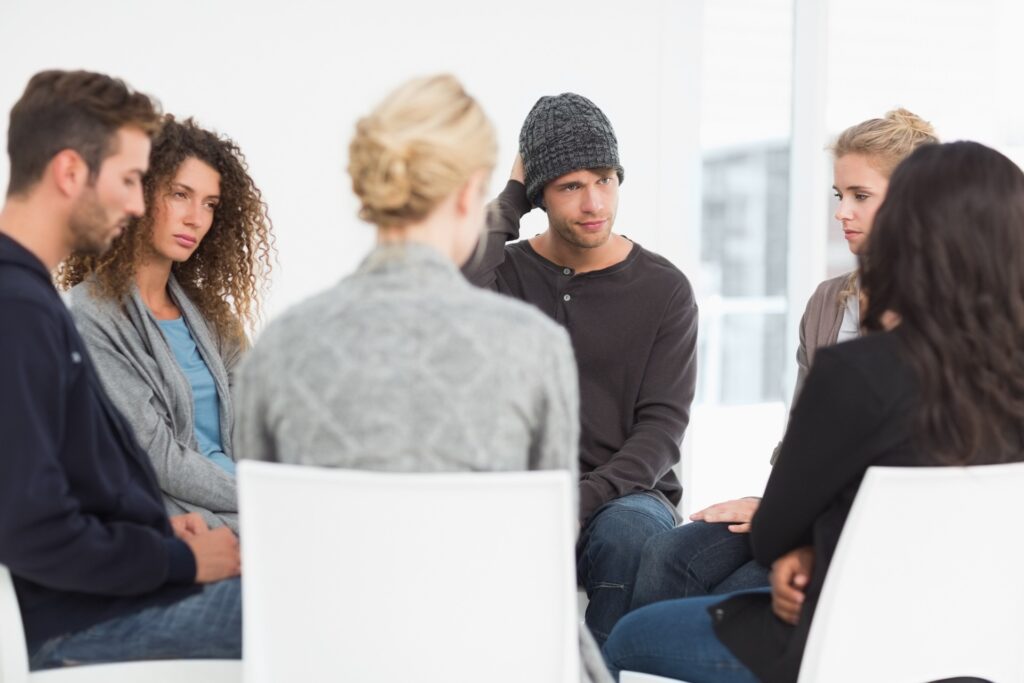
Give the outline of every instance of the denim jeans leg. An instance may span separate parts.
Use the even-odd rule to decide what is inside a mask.
[[[715,636],[708,608],[722,601],[722,596],[707,596],[658,602],[629,613],[615,626],[602,650],[608,668],[617,681],[620,671],[634,671],[667,677],[694,683],[756,683],[757,679]]]
[[[641,553],[647,538],[670,529],[676,524],[672,511],[658,498],[651,494],[637,493],[618,498],[604,505],[592,516],[580,537],[577,555],[579,581],[586,591],[589,601],[585,616],[586,623],[599,645],[604,642],[615,623],[629,608]]]
[[[721,595],[770,586],[770,569],[751,559],[713,588],[712,594]]]
[[[49,640],[30,656],[30,669],[35,670],[82,664],[162,659],[239,659],[241,655],[241,579],[235,578],[207,585],[201,592],[169,605],[146,608],[138,612],[97,624],[84,630]]]
[[[664,600],[693,597],[768,586],[768,570],[753,562],[748,535],[729,532],[727,524],[692,522],[651,537],[644,546],[630,608],[635,609]]]

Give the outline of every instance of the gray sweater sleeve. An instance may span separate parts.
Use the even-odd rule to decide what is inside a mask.
[[[566,469],[571,473],[574,481],[578,481],[579,472],[578,457],[580,430],[578,377],[575,359],[567,333],[551,323],[552,341],[542,347],[547,351],[539,375],[543,383],[541,407],[542,414],[539,422],[539,437],[530,458],[530,469]],[[574,496],[573,509],[578,510],[577,487],[573,487]]]
[[[232,374],[234,378],[234,396],[236,408],[234,438],[235,452],[238,460],[278,461],[265,427],[265,410],[264,399],[265,395],[257,369],[258,359],[263,350],[258,346],[248,353]]]
[[[211,526],[227,525],[237,529],[236,487],[234,478],[202,454],[177,440],[166,415],[160,410],[152,389],[126,349],[121,348],[94,308],[77,305],[73,310],[78,327],[87,344],[100,378],[112,401],[130,424],[136,439],[149,457],[163,493],[181,504],[179,509],[199,512]],[[175,512],[175,505],[168,505]]]

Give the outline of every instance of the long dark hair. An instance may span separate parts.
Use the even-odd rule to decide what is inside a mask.
[[[945,463],[966,464],[1020,459],[1024,446],[1024,172],[999,152],[972,141],[922,146],[901,163],[892,176],[885,201],[877,213],[868,247],[861,257],[862,287],[869,301],[863,323],[870,330],[882,329],[885,314],[898,315],[899,334],[919,382],[921,398],[916,427],[921,446]]]

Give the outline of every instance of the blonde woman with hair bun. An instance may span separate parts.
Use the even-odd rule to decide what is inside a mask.
[[[898,164],[921,145],[939,143],[932,125],[906,109],[898,108],[889,112],[882,118],[869,119],[844,130],[830,149],[833,157],[834,179],[833,189],[839,202],[835,217],[840,224],[851,252],[858,256],[864,249],[877,211],[886,195],[890,176]],[[794,405],[805,380],[816,349],[858,337],[860,330],[860,304],[858,279],[855,271],[822,282],[808,302],[800,327],[800,345],[798,351],[798,376],[792,400]]]
[[[690,515],[693,522],[651,538],[645,546],[635,585],[631,609],[668,599],[725,593],[768,585],[768,569],[754,562],[747,534],[761,499],[752,497],[718,503]],[[836,215],[852,253],[858,255],[865,248],[875,215],[886,194],[889,178],[898,164],[920,146],[939,142],[930,124],[904,108],[889,111],[884,117],[866,120],[843,131],[830,148],[834,162],[834,190],[839,201]],[[817,350],[860,335],[860,303],[858,277],[856,270],[822,282],[810,298],[799,327],[798,376],[792,402],[794,406]]]
[[[238,452],[250,458],[299,464],[400,472],[506,471],[564,468],[576,478],[579,425],[576,366],[567,333],[534,307],[469,285],[458,269],[471,257],[485,222],[485,195],[496,155],[495,131],[483,110],[452,75],[409,80],[358,122],[349,149],[348,171],[360,206],[359,217],[376,227],[377,244],[356,271],[325,292],[294,307],[270,324],[238,373]],[[595,645],[583,634],[585,680],[610,681]],[[420,678],[436,678],[444,672],[419,670]]]

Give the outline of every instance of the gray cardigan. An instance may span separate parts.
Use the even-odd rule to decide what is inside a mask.
[[[791,404],[794,405],[808,374],[814,355],[819,348],[834,345],[837,341],[845,310],[845,303],[839,299],[841,292],[846,288],[852,273],[846,273],[840,276],[821,282],[808,302],[800,324],[799,333],[800,342],[797,353],[798,373]]]
[[[845,303],[839,299],[841,292],[846,288],[852,273],[846,273],[837,277],[821,282],[809,300],[801,320],[799,330],[799,345],[796,356],[798,365],[798,373],[790,405],[794,406],[808,374],[816,351],[823,347],[834,345],[837,341],[845,310]],[[772,453],[771,462],[774,465],[778,457],[781,445],[781,440]]]
[[[430,247],[412,244],[377,248],[368,255],[356,272],[329,290],[294,307],[270,324],[239,369],[236,388],[237,407],[236,448],[243,457],[292,463],[385,471],[511,471],[533,469],[565,469],[578,476],[579,409],[576,367],[567,332],[533,307],[469,285],[452,263]],[[581,639],[585,680],[610,681],[597,649],[584,629]]]
[[[194,404],[190,385],[153,316],[135,288],[120,303],[92,296],[87,280],[71,289],[71,310],[109,396],[130,424],[141,447],[151,458],[169,515],[198,512],[211,527],[226,525],[237,532],[238,527],[235,479],[199,451],[195,435]],[[220,340],[172,276],[169,282],[169,293],[181,311],[199,350],[213,377],[219,397],[221,437],[224,453],[234,459],[232,444],[233,420],[230,374],[241,354],[241,345]]]

